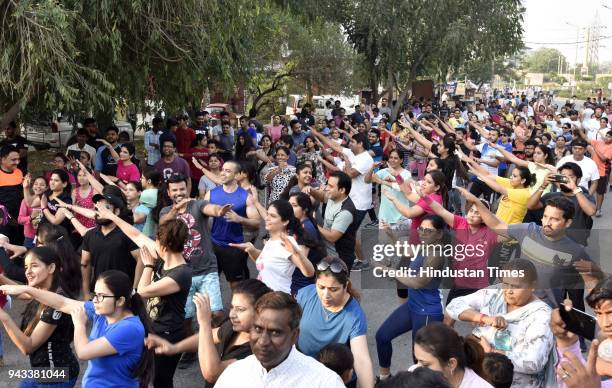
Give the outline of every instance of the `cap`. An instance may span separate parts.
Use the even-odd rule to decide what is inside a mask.
[[[92,200],[94,204],[103,199],[105,199],[106,200],[116,208],[121,208],[126,206],[126,203],[119,197],[113,195],[107,194],[95,194],[92,198]]]

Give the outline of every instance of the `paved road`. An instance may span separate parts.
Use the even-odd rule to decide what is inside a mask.
[[[378,366],[376,353],[375,334],[376,330],[384,320],[398,305],[393,283],[388,280],[387,289],[361,289],[361,274],[353,272],[352,281],[361,290],[362,298],[361,302],[368,318],[368,343],[370,352],[375,368]],[[612,246],[609,242],[612,235],[612,201],[609,194],[604,204],[604,217],[595,219],[590,250],[594,252],[593,246],[598,246],[601,253],[593,258],[601,262],[603,269],[608,273],[612,273]],[[18,382],[8,380],[8,369],[28,368],[29,364],[28,358],[20,353],[6,336],[5,332],[2,330],[4,346],[4,357],[5,367],[0,368],[0,382],[7,387],[18,387]],[[407,368],[412,365],[411,344],[411,334],[407,333],[399,337],[393,342],[394,348],[392,367],[393,373]],[[190,368],[183,370],[178,370],[175,376],[175,387],[181,388],[186,387],[201,386],[203,381],[197,364],[193,364]],[[372,246],[377,242],[374,231],[362,230],[362,236],[365,252],[372,252]],[[24,306],[23,302],[17,301],[10,313],[14,319],[19,320]],[[467,324],[458,323],[456,327],[459,332],[464,335],[469,332],[470,328]],[[229,291],[227,283],[223,282],[222,286],[224,299],[226,306],[229,299]],[[86,368],[86,363],[81,363],[81,376]],[[256,268],[251,268],[253,274]]]

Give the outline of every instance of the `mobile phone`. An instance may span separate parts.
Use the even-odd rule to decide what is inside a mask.
[[[582,311],[572,307],[570,311],[565,310],[565,305],[561,303],[559,309],[560,315],[565,324],[567,330],[573,333],[591,341],[595,338],[596,324],[596,318]]]
[[[550,179],[551,182],[560,183],[566,183],[568,182],[568,178],[565,176],[561,174],[553,174]]]

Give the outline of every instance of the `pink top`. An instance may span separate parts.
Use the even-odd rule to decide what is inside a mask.
[[[125,166],[123,160],[119,160],[117,163],[116,177],[123,181],[130,182],[136,182],[140,181],[140,173],[138,168],[133,162],[130,166]]]
[[[36,229],[33,225],[30,217],[35,210],[41,211],[41,207],[33,208],[28,206],[26,201],[24,198],[21,203],[19,212],[18,217],[18,223],[24,226],[24,237],[29,238],[34,238],[36,234]]]
[[[282,125],[274,126],[271,125],[267,127],[273,142],[275,142],[279,140],[281,136],[283,126]]]
[[[484,224],[474,233],[471,232],[466,218],[456,215],[454,217],[453,229],[455,232],[455,238],[456,244],[455,255],[452,261],[452,269],[461,269],[482,270],[485,275],[484,277],[458,277],[454,279],[455,287],[462,288],[479,289],[488,287],[489,283],[487,266],[488,260],[497,242],[497,234]],[[460,251],[457,247],[462,246]]]
[[[427,203],[423,197],[414,205],[417,205],[423,209],[424,212],[425,213],[417,217],[412,218],[410,234],[410,243],[414,244],[418,244],[420,241],[417,230],[421,223],[424,217],[429,214],[434,214],[432,210]],[[435,193],[429,195],[432,201],[435,201],[442,204],[443,200],[442,195]]]
[[[80,195],[80,189],[75,189],[75,205],[85,208],[90,209],[94,208],[93,200],[92,200],[94,193],[94,189],[90,188],[88,195],[84,197]],[[75,212],[75,217],[81,224],[87,228],[92,228],[96,226],[96,222],[95,219],[89,218]]]

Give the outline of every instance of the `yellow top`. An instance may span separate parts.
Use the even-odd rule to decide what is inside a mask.
[[[507,224],[515,224],[522,223],[526,213],[527,213],[527,203],[531,195],[528,188],[512,188],[509,178],[496,177],[496,182],[501,185],[507,188],[508,194],[502,197],[499,203],[496,215],[501,220]]]

